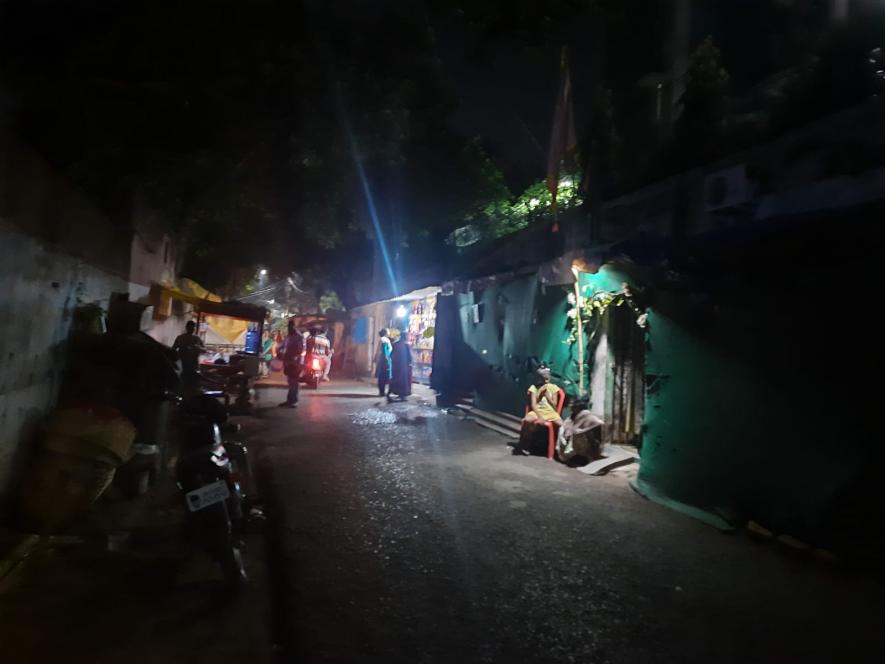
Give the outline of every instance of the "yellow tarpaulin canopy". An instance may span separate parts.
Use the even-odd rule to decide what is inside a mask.
[[[177,300],[197,306],[201,303],[208,302],[221,303],[221,298],[217,295],[208,291],[195,282],[189,279],[180,279],[180,288],[164,286],[157,284],[152,285],[151,300],[154,304],[154,318],[163,319],[172,315],[172,301]]]
[[[221,297],[209,291],[196,282],[186,278],[179,279],[179,289],[171,289],[183,294],[203,300],[215,302],[222,302]]]
[[[211,332],[232,344],[244,342],[243,338],[248,328],[248,323],[242,320],[223,316],[206,315],[204,319]],[[214,341],[207,339],[207,343],[213,343]]]
[[[257,306],[238,302],[223,302],[219,296],[209,291],[190,279],[180,279],[179,288],[162,287],[156,284],[156,291],[152,293],[155,304],[155,317],[162,318],[170,316],[172,312],[172,301],[177,300],[191,304],[194,308],[202,313],[208,329],[206,342],[212,344],[230,344],[234,345],[244,343],[249,321],[263,321],[267,310]]]

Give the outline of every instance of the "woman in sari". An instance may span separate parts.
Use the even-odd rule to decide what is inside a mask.
[[[261,376],[268,376],[270,369],[270,364],[275,355],[274,350],[275,344],[273,336],[271,332],[265,329],[263,336],[261,355]]]
[[[535,381],[529,388],[527,392],[528,410],[523,419],[517,451],[524,454],[529,452],[532,440],[539,430],[545,430],[547,424],[552,423],[557,427],[562,425],[562,420],[558,410],[559,402],[562,397],[560,388],[551,382],[551,372],[549,368],[543,365],[536,370]]]
[[[407,340],[407,332],[403,330],[393,345],[391,357],[392,370],[388,401],[393,401],[392,394],[397,395],[397,401],[406,401],[411,394],[412,372],[412,360],[411,349]]]

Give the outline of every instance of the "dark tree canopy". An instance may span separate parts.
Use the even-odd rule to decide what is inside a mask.
[[[347,304],[354,300],[350,284],[370,278],[376,232],[369,195],[391,252],[401,265],[447,261],[453,248],[442,243],[456,228],[483,223],[491,238],[543,218],[537,184],[543,176],[562,45],[568,47],[582,161],[590,170],[595,199],[615,194],[724,151],[761,140],[790,126],[862,99],[870,92],[869,61],[881,71],[880,22],[874,18],[828,33],[825,3],[729,0],[691,4],[690,64],[676,132],[661,131],[646,80],[665,80],[673,63],[674,3],[663,0],[429,0],[325,1],[317,0],[127,0],[7,0],[0,5],[0,81],[11,126],[120,224],[132,224],[134,201],[144,202],[175,231],[185,250],[182,272],[210,287],[236,291],[260,263],[277,275],[313,274],[318,291],[333,285]],[[747,25],[760,26],[752,36],[761,46],[747,55]],[[776,89],[765,78],[778,70],[786,83]]]
[[[35,145],[57,168],[98,201],[118,223],[129,223],[133,198],[143,197],[176,231],[187,249],[183,272],[219,289],[246,267],[264,264],[279,272],[307,271],[322,263],[334,277],[334,260],[353,267],[349,253],[366,254],[367,204],[354,167],[359,159],[383,219],[394,227],[397,243],[416,244],[444,238],[452,221],[491,195],[488,183],[470,176],[491,166],[480,145],[449,130],[445,117],[456,101],[443,76],[427,15],[413,10],[411,3],[332,4],[313,2],[101,2],[61,3],[44,1],[6,3],[0,52],[3,80],[15,104],[14,128]]]

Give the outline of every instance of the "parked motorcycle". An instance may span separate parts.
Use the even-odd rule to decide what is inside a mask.
[[[223,443],[221,435],[222,428],[228,427],[226,412],[214,393],[204,393],[178,401],[186,417],[187,425],[179,445],[179,456],[176,468],[176,479],[184,498],[188,519],[188,531],[195,544],[219,563],[226,579],[236,587],[247,580],[238,544],[244,529],[244,497],[241,489],[239,467],[231,458],[238,458],[245,469],[246,448],[235,443]]]

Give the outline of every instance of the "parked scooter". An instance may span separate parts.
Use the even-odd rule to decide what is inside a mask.
[[[227,426],[227,414],[214,393],[205,393],[178,400],[187,422],[179,447],[179,456],[176,468],[176,479],[184,498],[188,516],[188,529],[194,543],[219,563],[226,579],[236,587],[247,580],[238,544],[239,538],[244,529],[244,502],[237,465],[232,460],[232,456],[239,458],[245,467],[246,452],[244,447],[233,443],[222,443],[221,429]]]
[[[329,359],[323,356],[315,354],[307,354],[304,361],[301,380],[307,384],[311,389],[318,389],[320,383],[325,371],[325,363]]]

